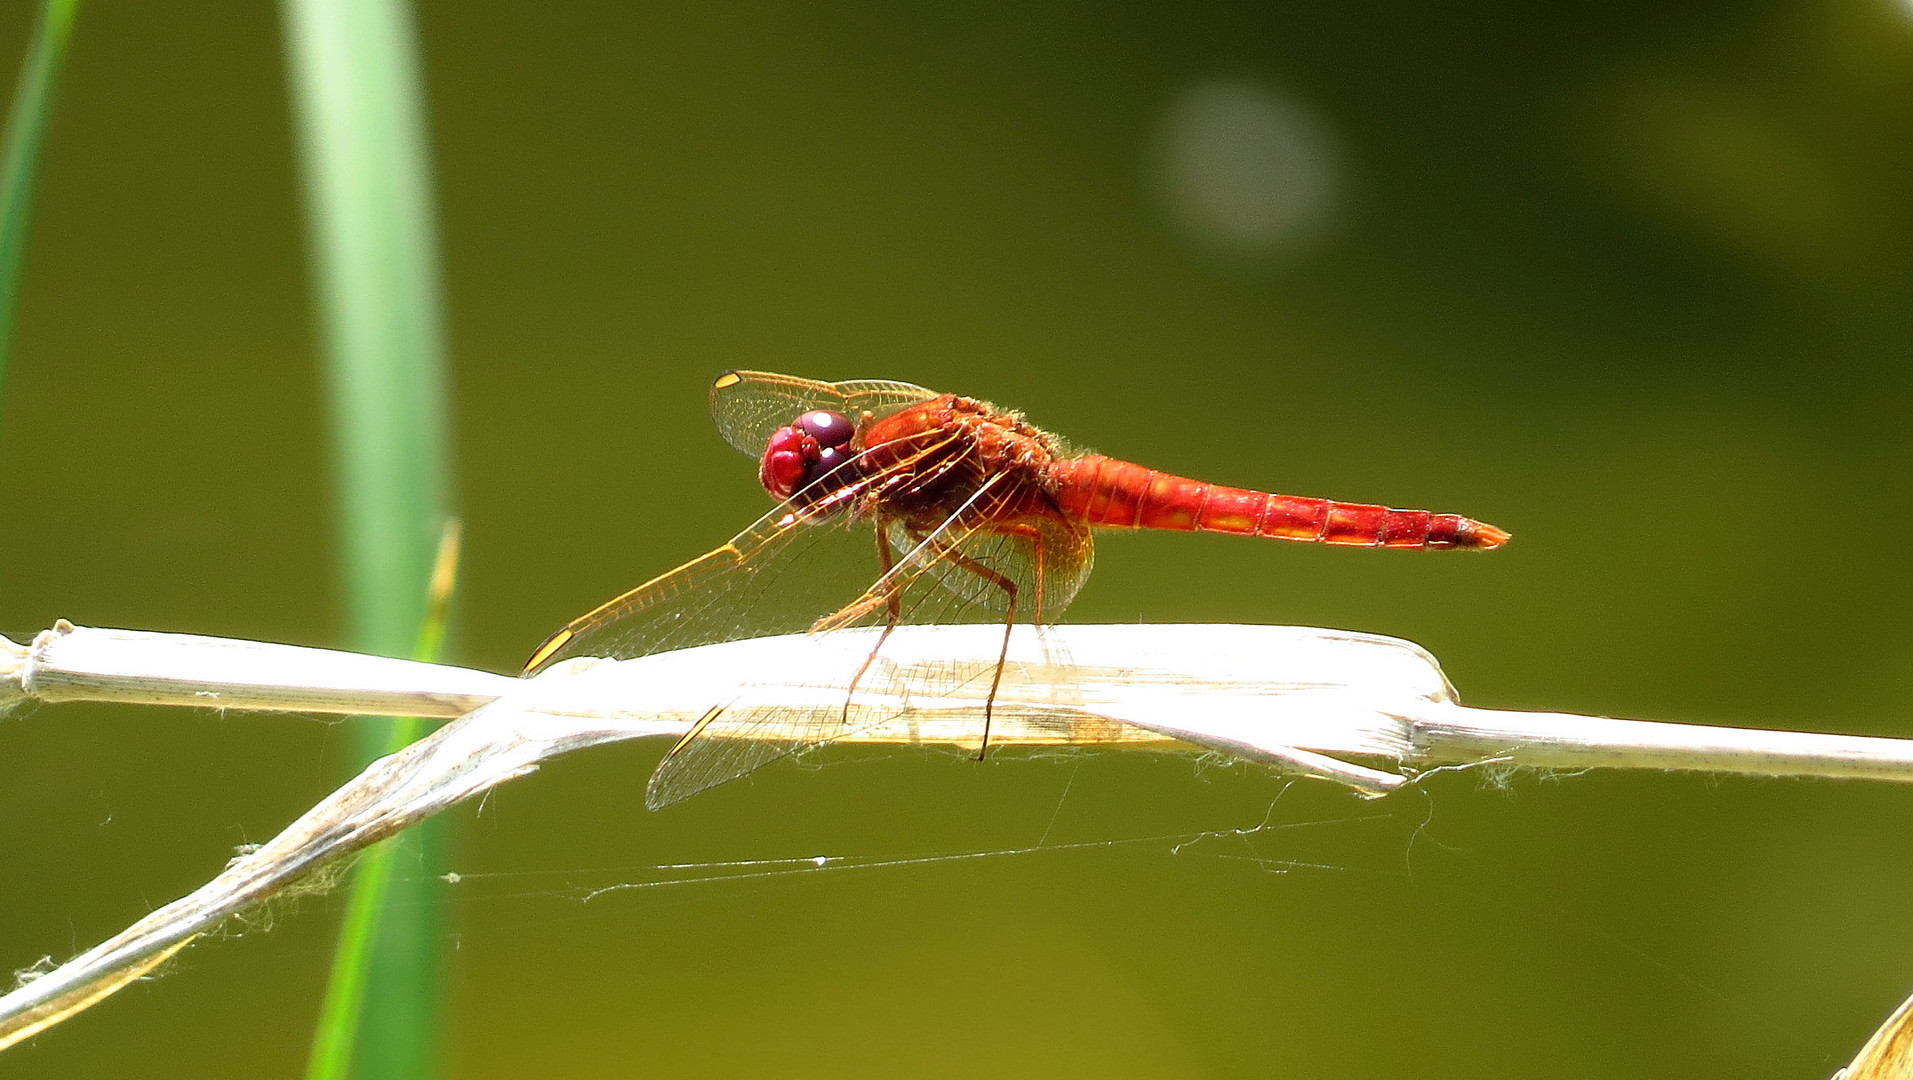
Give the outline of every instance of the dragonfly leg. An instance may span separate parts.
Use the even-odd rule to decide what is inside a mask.
[[[847,690],[843,709],[842,724],[848,725],[851,702],[859,684],[877,657],[887,639],[899,624],[901,617],[900,589],[890,588],[885,594],[886,621],[879,638],[851,681]],[[875,533],[881,570],[880,580],[888,577],[895,565],[895,554],[891,546],[885,521],[880,517],[876,523]]]
[[[1019,587],[1015,581],[979,562],[963,555],[945,542],[932,539],[929,545],[952,565],[966,570],[1003,591],[1007,596],[1004,638],[994,670],[990,691],[986,700],[984,730],[977,760],[984,760],[987,754],[993,716],[994,703],[1007,662],[1007,655],[1018,606]]]

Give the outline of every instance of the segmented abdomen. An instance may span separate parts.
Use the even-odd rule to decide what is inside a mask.
[[[1053,462],[1048,468],[1059,507],[1100,527],[1206,531],[1340,545],[1400,548],[1496,548],[1510,537],[1505,531],[1461,516],[1256,492],[1160,473],[1135,464],[1094,454]]]

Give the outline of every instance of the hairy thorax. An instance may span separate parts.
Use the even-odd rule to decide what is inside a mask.
[[[1019,414],[956,395],[941,395],[872,422],[860,433],[865,451],[860,461],[873,471],[896,468],[895,479],[870,493],[869,499],[880,500],[887,509],[910,516],[953,513],[972,498],[987,479],[992,486],[976,508],[994,507],[998,513],[1026,508],[1033,501],[1048,501],[1051,487],[1050,466],[1062,453],[1052,437],[1025,422]]]

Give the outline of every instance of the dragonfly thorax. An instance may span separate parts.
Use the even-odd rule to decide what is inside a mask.
[[[993,491],[988,505],[1001,509],[1020,506],[1028,500],[1047,500],[1049,466],[1060,455],[1052,438],[1024,421],[1019,415],[976,400],[950,395],[942,395],[871,422],[861,433],[857,472],[886,475],[876,493],[891,510],[928,519],[955,512],[987,486]]]

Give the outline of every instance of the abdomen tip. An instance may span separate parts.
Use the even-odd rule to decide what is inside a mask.
[[[1492,549],[1500,546],[1511,540],[1511,534],[1504,530],[1489,524],[1469,520],[1461,533],[1464,539],[1463,546],[1479,549]]]

